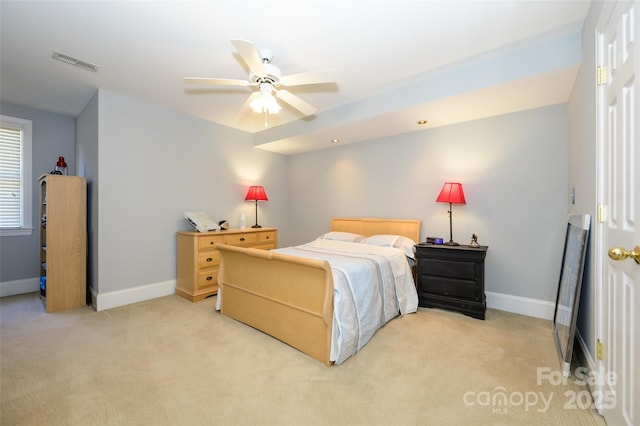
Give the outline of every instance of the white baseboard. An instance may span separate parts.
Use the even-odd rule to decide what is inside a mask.
[[[163,282],[155,283],[136,287],[122,290],[104,293],[97,293],[91,288],[92,305],[96,311],[101,311],[127,305],[168,295],[175,294],[176,280],[171,280]]]
[[[145,285],[118,291],[97,294],[94,289],[90,289],[93,308],[99,311],[127,305],[151,299],[168,295],[175,294],[176,279],[168,281]],[[27,293],[39,292],[39,277],[31,278],[4,282],[0,282],[0,297],[4,297]]]
[[[35,292],[39,291],[39,277],[30,278],[4,282],[0,282],[0,297],[10,296],[27,293]]]
[[[555,303],[551,302],[511,295],[491,292],[486,292],[487,307],[523,315],[549,320],[553,320],[555,309]]]
[[[92,306],[98,311],[114,308],[168,295],[175,294],[176,279],[150,284],[122,290],[104,293],[95,293],[95,289],[91,289]],[[494,292],[486,292],[487,306],[491,308],[533,317],[552,320],[555,309],[555,303]],[[39,291],[39,278],[35,277],[27,279],[5,282],[0,282],[0,297]]]

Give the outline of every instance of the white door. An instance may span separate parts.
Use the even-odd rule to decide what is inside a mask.
[[[640,124],[638,103],[640,99],[638,76],[640,53],[638,45],[638,27],[640,20],[640,4],[636,1],[605,2],[598,28],[598,61],[606,81],[598,87],[598,201],[599,205],[598,214],[596,251],[598,291],[597,338],[602,344],[597,363],[598,373],[594,398],[608,425],[640,425],[640,264],[634,261],[634,246],[640,253],[640,210]],[[608,255],[609,250],[615,247],[620,248]]]

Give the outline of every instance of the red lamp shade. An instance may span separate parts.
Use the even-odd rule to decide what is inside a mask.
[[[445,182],[443,187],[441,191],[436,200],[436,202],[442,202],[460,204],[466,204],[463,189],[461,183]]]
[[[245,201],[268,201],[268,199],[263,186],[251,186],[249,189],[245,199]]]
[[[262,228],[257,222],[257,209],[258,201],[268,201],[268,199],[263,186],[250,186],[250,187],[244,201],[255,201],[255,209],[256,223],[251,228]]]

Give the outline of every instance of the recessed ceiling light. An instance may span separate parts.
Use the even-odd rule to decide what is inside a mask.
[[[340,142],[339,139],[333,139],[332,138],[331,143],[336,144]]]
[[[425,125],[429,122],[426,120],[420,120],[416,122],[418,123],[417,124],[421,125]]]
[[[53,58],[59,61],[72,65],[94,72],[98,71],[100,67],[94,64],[76,58],[59,52],[54,51]]]

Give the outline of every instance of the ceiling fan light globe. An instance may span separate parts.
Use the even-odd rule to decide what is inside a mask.
[[[273,85],[270,83],[264,82],[266,83],[261,83],[260,86],[261,97],[263,98],[269,96],[271,96],[271,94],[273,90]]]
[[[251,109],[256,113],[261,113],[263,108],[261,98],[256,98],[258,99],[253,100],[250,104]]]
[[[271,90],[261,90],[262,94],[255,99],[250,103],[250,107],[254,112],[259,113],[265,112],[269,114],[276,114],[281,110],[281,106],[277,102],[275,98],[271,93]]]
[[[270,114],[274,114],[278,113],[281,109],[281,107],[276,100],[275,97],[270,94],[269,95],[264,97],[264,106],[268,113]]]

